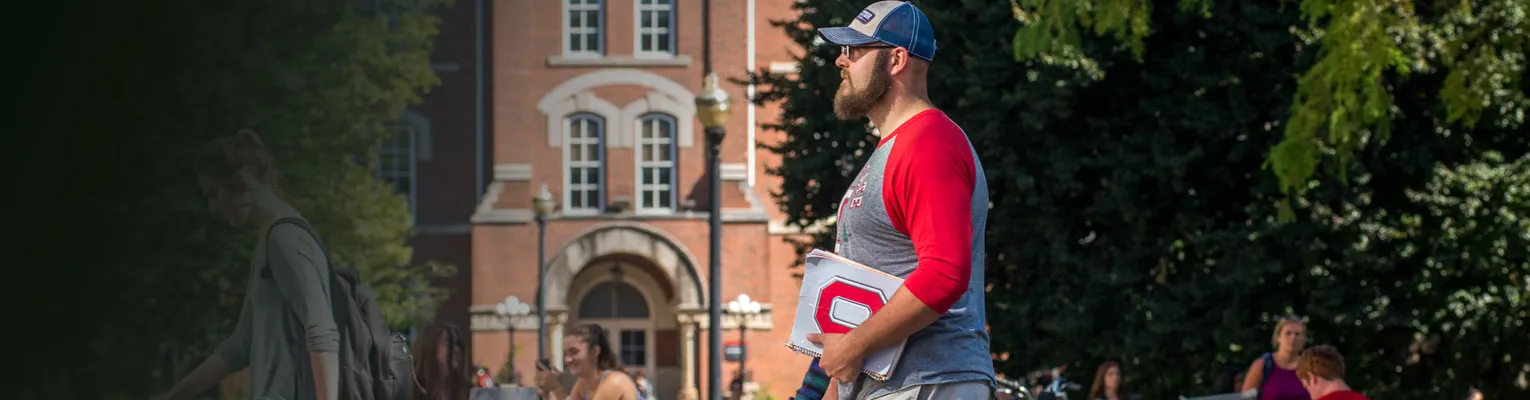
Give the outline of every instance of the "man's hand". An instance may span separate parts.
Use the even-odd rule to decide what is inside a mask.
[[[828,376],[841,383],[847,384],[855,379],[861,372],[865,355],[864,350],[852,342],[844,340],[845,334],[808,334],[805,339],[823,347],[823,355],[820,361],[820,366]]]

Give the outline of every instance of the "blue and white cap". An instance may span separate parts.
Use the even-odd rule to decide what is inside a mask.
[[[933,29],[925,14],[914,5],[906,1],[888,0],[877,2],[863,9],[847,27],[828,27],[818,29],[819,34],[825,41],[835,45],[846,46],[856,46],[880,42],[905,49],[911,55],[928,61],[932,60],[936,50],[936,44],[933,34]]]

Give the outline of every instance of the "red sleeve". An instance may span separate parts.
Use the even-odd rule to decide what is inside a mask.
[[[894,227],[911,238],[918,260],[917,268],[905,280],[905,287],[928,307],[943,314],[966,292],[972,272],[972,255],[973,235],[971,203],[976,179],[974,156],[963,132],[941,114],[910,120],[895,141],[887,162],[884,175],[884,199],[888,213]]]

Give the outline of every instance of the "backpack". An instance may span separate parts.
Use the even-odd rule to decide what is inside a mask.
[[[339,340],[338,366],[339,376],[339,400],[408,400],[411,395],[411,385],[413,381],[413,361],[406,337],[389,330],[375,301],[375,296],[369,285],[361,281],[356,268],[336,268],[326,246],[305,219],[290,217],[277,220],[269,228],[267,238],[274,228],[283,224],[292,224],[303,228],[317,242],[330,266],[329,283],[331,305]],[[297,360],[303,371],[311,371],[307,349],[298,348]],[[299,385],[306,384],[308,388],[314,387],[311,372],[299,373]],[[267,264],[260,273],[263,279],[272,279],[271,269]],[[295,343],[305,343],[300,332]]]
[[[1267,381],[1269,380],[1271,372],[1274,366],[1273,354],[1267,352],[1262,355],[1261,359],[1263,362],[1261,381],[1257,389],[1262,392]]]

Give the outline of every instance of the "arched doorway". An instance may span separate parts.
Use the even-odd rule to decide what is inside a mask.
[[[551,357],[560,369],[564,327],[573,322],[594,322],[611,331],[610,340],[624,366],[642,368],[660,398],[694,399],[700,371],[698,367],[698,334],[705,311],[706,298],[697,275],[695,257],[667,233],[646,224],[627,221],[613,221],[591,227],[553,252],[548,262],[545,288]]]
[[[599,324],[609,333],[610,344],[624,367],[629,369],[642,368],[647,376],[654,376],[655,362],[654,353],[655,322],[650,311],[650,301],[642,290],[630,282],[621,280],[625,274],[619,263],[612,263],[608,281],[599,276],[594,277],[597,282],[584,292],[577,304],[577,312],[573,317],[582,322]],[[606,268],[595,268],[587,273],[595,273]]]

